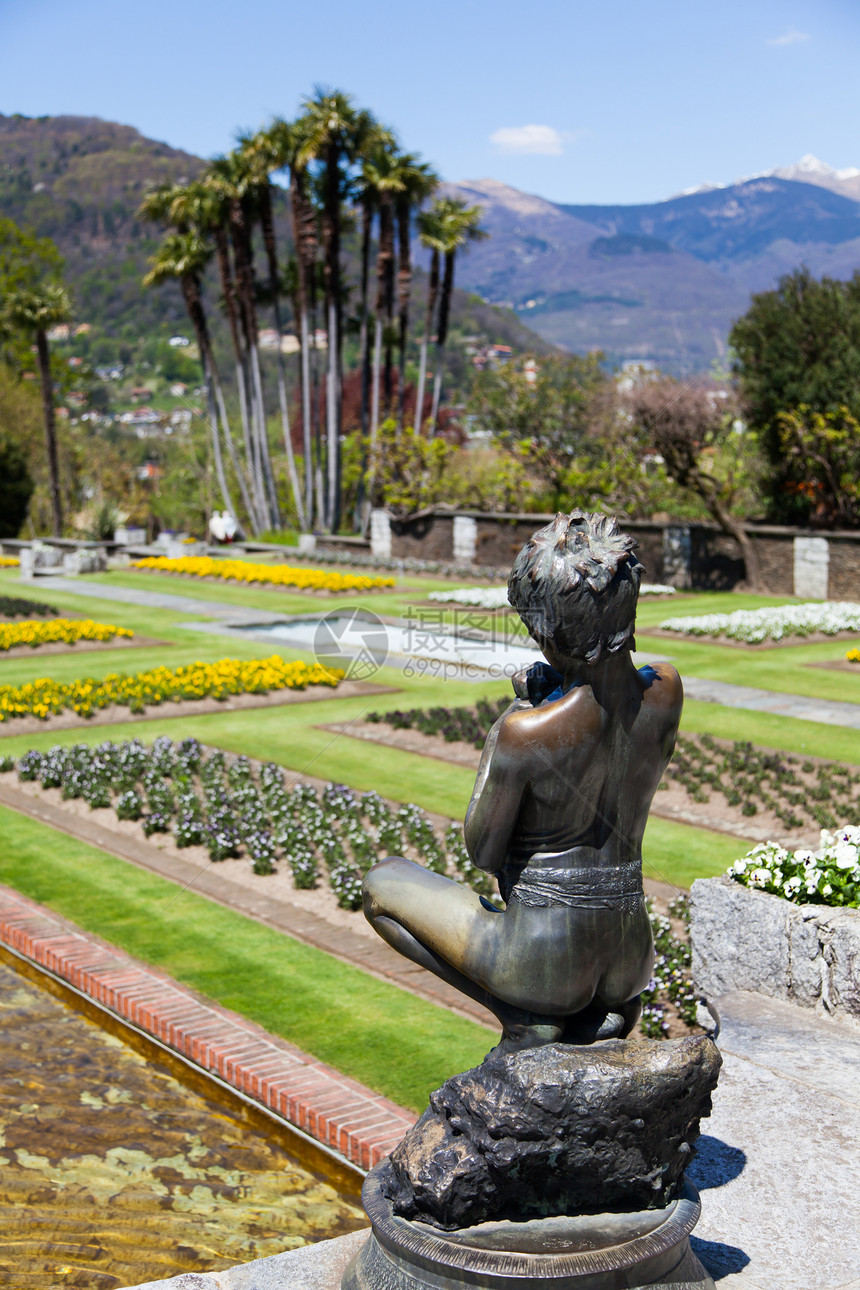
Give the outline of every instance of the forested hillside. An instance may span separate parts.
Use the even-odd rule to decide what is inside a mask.
[[[63,255],[77,321],[89,323],[95,331],[115,339],[132,340],[173,329],[187,329],[187,317],[178,286],[169,282],[156,291],[143,291],[140,282],[160,241],[159,229],[140,222],[135,214],[147,189],[158,183],[184,183],[204,170],[205,160],[144,137],[135,128],[94,118],[72,116],[32,118],[0,115],[0,213],[38,234],[53,238]],[[488,305],[480,298],[455,291],[452,326],[453,335],[473,334],[520,349],[547,349],[547,345],[509,311]],[[286,197],[276,190],[276,221],[279,246],[291,254]],[[344,255],[355,276],[355,242],[347,237]],[[217,342],[225,328],[216,310],[211,310]],[[416,282],[416,310],[423,309],[424,282]],[[216,276],[213,268],[206,281],[214,303]],[[453,354],[452,377],[466,374]],[[286,323],[291,323],[289,306],[285,301]]]

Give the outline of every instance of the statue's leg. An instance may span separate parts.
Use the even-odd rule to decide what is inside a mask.
[[[625,1003],[609,1008],[594,1001],[586,1008],[568,1018],[564,1030],[564,1043],[584,1045],[605,1039],[626,1038],[633,1030],[641,1014],[641,999],[638,995]]]
[[[496,1051],[511,1051],[556,1042],[562,1038],[565,1023],[563,1018],[544,1016],[525,1011],[505,1002],[472,980],[424,944],[401,924],[394,919],[384,915],[374,918],[373,924],[378,933],[396,950],[480,1004],[495,1016],[502,1025],[503,1035]]]
[[[392,857],[369,870],[364,883],[364,913],[375,929],[393,948],[487,1008],[502,1023],[504,1047],[512,1049],[554,1042],[562,1036],[564,1018],[543,1015],[502,1000],[490,987],[494,958],[505,915],[486,904],[471,890],[403,858]]]

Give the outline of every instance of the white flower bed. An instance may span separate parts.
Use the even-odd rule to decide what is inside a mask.
[[[436,602],[460,604],[477,607],[487,610],[494,610],[509,607],[507,587],[468,587],[430,593],[428,599]],[[669,585],[643,583],[640,588],[640,595],[674,595],[676,589]]]
[[[750,644],[759,643],[768,639],[778,641],[791,636],[803,637],[816,633],[834,635],[846,631],[860,631],[860,604],[849,602],[812,602],[757,610],[739,610],[729,614],[714,614],[666,619],[660,625],[661,629],[694,636],[724,636]]]
[[[760,844],[735,862],[727,872],[729,876],[746,886],[784,898],[798,904],[821,903],[831,906],[857,907],[860,902],[860,827],[847,825],[835,832],[821,830],[819,851],[801,849],[791,852],[772,842]]]

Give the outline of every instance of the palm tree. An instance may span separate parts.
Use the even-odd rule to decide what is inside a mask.
[[[311,365],[317,349],[311,343],[311,331],[315,329],[316,276],[318,245],[316,213],[309,188],[307,166],[300,159],[303,140],[301,122],[290,124],[288,161],[290,181],[289,192],[293,239],[295,248],[294,309],[299,328],[303,443],[305,486],[305,510],[309,525],[314,514],[314,480],[313,447],[315,435],[315,409],[313,395],[316,377]]]
[[[436,344],[436,366],[430,429],[431,436],[435,435],[441,394],[443,361],[453,289],[455,259],[457,251],[472,242],[486,238],[488,234],[480,227],[481,207],[469,207],[460,199],[446,198],[440,203],[442,218],[444,272],[439,304],[439,315]]]
[[[58,284],[49,284],[40,287],[22,288],[9,294],[3,304],[4,319],[12,328],[21,330],[35,339],[38,365],[40,374],[54,537],[62,535],[63,519],[58,460],[53,385],[50,368],[50,356],[47,332],[53,327],[68,320],[71,312],[70,300],[64,288]]]
[[[270,174],[286,168],[294,151],[290,128],[286,122],[278,119],[272,122],[269,128],[240,138],[240,153],[255,184],[262,233],[268,268],[269,288],[275,323],[279,405],[289,475],[299,527],[303,529],[307,528],[292,444],[287,396],[285,367],[281,347],[280,278],[278,267]]]
[[[178,280],[198,344],[207,395],[208,416],[212,437],[216,473],[224,505],[238,528],[240,524],[227,483],[221,449],[215,389],[219,382],[201,295],[201,277],[212,254],[212,247],[195,232],[169,234],[150,263],[151,268],[142,281],[145,287],[156,286],[167,280]]]
[[[412,280],[411,247],[411,230],[412,214],[432,193],[438,184],[438,176],[432,171],[427,163],[420,162],[416,154],[404,154],[401,160],[401,172],[404,185],[395,198],[395,211],[398,234],[399,258],[397,281],[398,319],[398,425],[402,428],[404,417],[405,391],[405,359],[409,320],[409,308]]]
[[[226,205],[224,199],[203,181],[194,181],[185,185],[169,183],[153,187],[146,195],[137,213],[140,219],[156,221],[173,228],[182,234],[195,232],[204,238],[211,236],[215,243],[225,310],[229,322],[237,364],[237,384],[245,445],[245,464],[241,462],[234,443],[222,387],[213,358],[211,366],[215,396],[225,439],[246,512],[255,533],[261,532],[266,526],[264,517],[258,513],[252,495],[255,491],[253,473],[250,486],[246,480],[246,466],[250,469],[251,457],[246,390],[239,332],[238,306],[226,231]],[[161,280],[177,276],[166,272]]]
[[[362,170],[358,182],[356,197],[361,210],[360,297],[360,330],[359,349],[362,379],[361,392],[361,434],[366,436],[369,430],[371,365],[369,287],[370,254],[374,219],[379,209],[379,195],[375,181],[373,158],[378,152],[397,147],[394,135],[382,126],[377,126],[374,139],[369,142],[362,160]]]
[[[380,381],[383,334],[386,327],[390,330],[393,321],[395,257],[395,197],[404,190],[405,182],[400,155],[392,143],[375,148],[364,160],[362,173],[364,190],[371,193],[379,214],[379,227],[376,269],[377,288],[374,316],[374,330],[370,427],[371,476],[373,475],[375,446],[380,416]],[[390,402],[390,364],[386,392]]]
[[[247,369],[246,386],[250,417],[250,453],[259,513],[265,520],[265,527],[278,527],[280,523],[268,442],[265,405],[260,364],[253,249],[251,237],[253,221],[257,213],[255,209],[255,187],[248,165],[239,153],[235,152],[212,161],[207,177],[208,184],[224,200],[232,255],[238,304],[240,344]]]
[[[353,163],[372,134],[375,123],[370,112],[357,110],[350,97],[338,91],[330,91],[317,87],[314,96],[303,103],[304,115],[299,124],[302,140],[296,159],[302,168],[315,161],[320,164],[323,195],[322,235],[328,354],[326,397],[327,423],[327,472],[326,523],[330,531],[335,532],[340,524],[340,493],[341,459],[340,447],[342,371],[342,336],[341,332],[342,286],[340,257],[341,207],[345,178],[343,166]]]
[[[439,287],[441,259],[445,249],[445,224],[442,211],[442,201],[437,201],[430,208],[419,213],[417,220],[419,239],[423,247],[431,252],[424,331],[420,347],[419,373],[414,420],[415,429],[420,430],[422,426],[426,379],[428,346],[433,330]]]

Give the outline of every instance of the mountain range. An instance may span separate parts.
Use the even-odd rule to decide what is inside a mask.
[[[706,185],[661,202],[639,205],[580,205],[552,203],[488,179],[445,185],[447,193],[482,207],[490,240],[476,245],[458,264],[458,283],[512,309],[546,340],[574,351],[601,348],[611,362],[650,361],[675,373],[702,370],[726,358],[726,338],[733,321],[747,310],[751,293],[775,287],[780,275],[806,264],[814,274],[849,278],[860,264],[860,170],[835,170],[807,155],[798,164],[721,187]]]
[[[646,360],[677,374],[703,370],[726,359],[726,340],[733,321],[747,310],[751,293],[774,287],[780,275],[805,264],[815,273],[847,279],[860,263],[860,169],[835,170],[809,155],[796,164],[722,186],[707,184],[660,202],[637,205],[557,204],[489,179],[444,185],[443,191],[480,205],[490,238],[458,257],[455,308],[462,332],[475,331],[519,349],[553,344],[579,353],[600,348],[610,364]],[[134,213],[149,183],[193,178],[206,164],[201,158],[149,139],[130,126],[78,116],[32,118],[0,115],[0,213],[55,239],[66,259],[67,273],[82,318],[112,333],[141,336],[160,326],[183,324],[184,312],[178,289],[143,292],[139,282],[158,243],[158,230],[138,223]],[[289,246],[285,199],[279,199],[277,214],[282,248]]]

